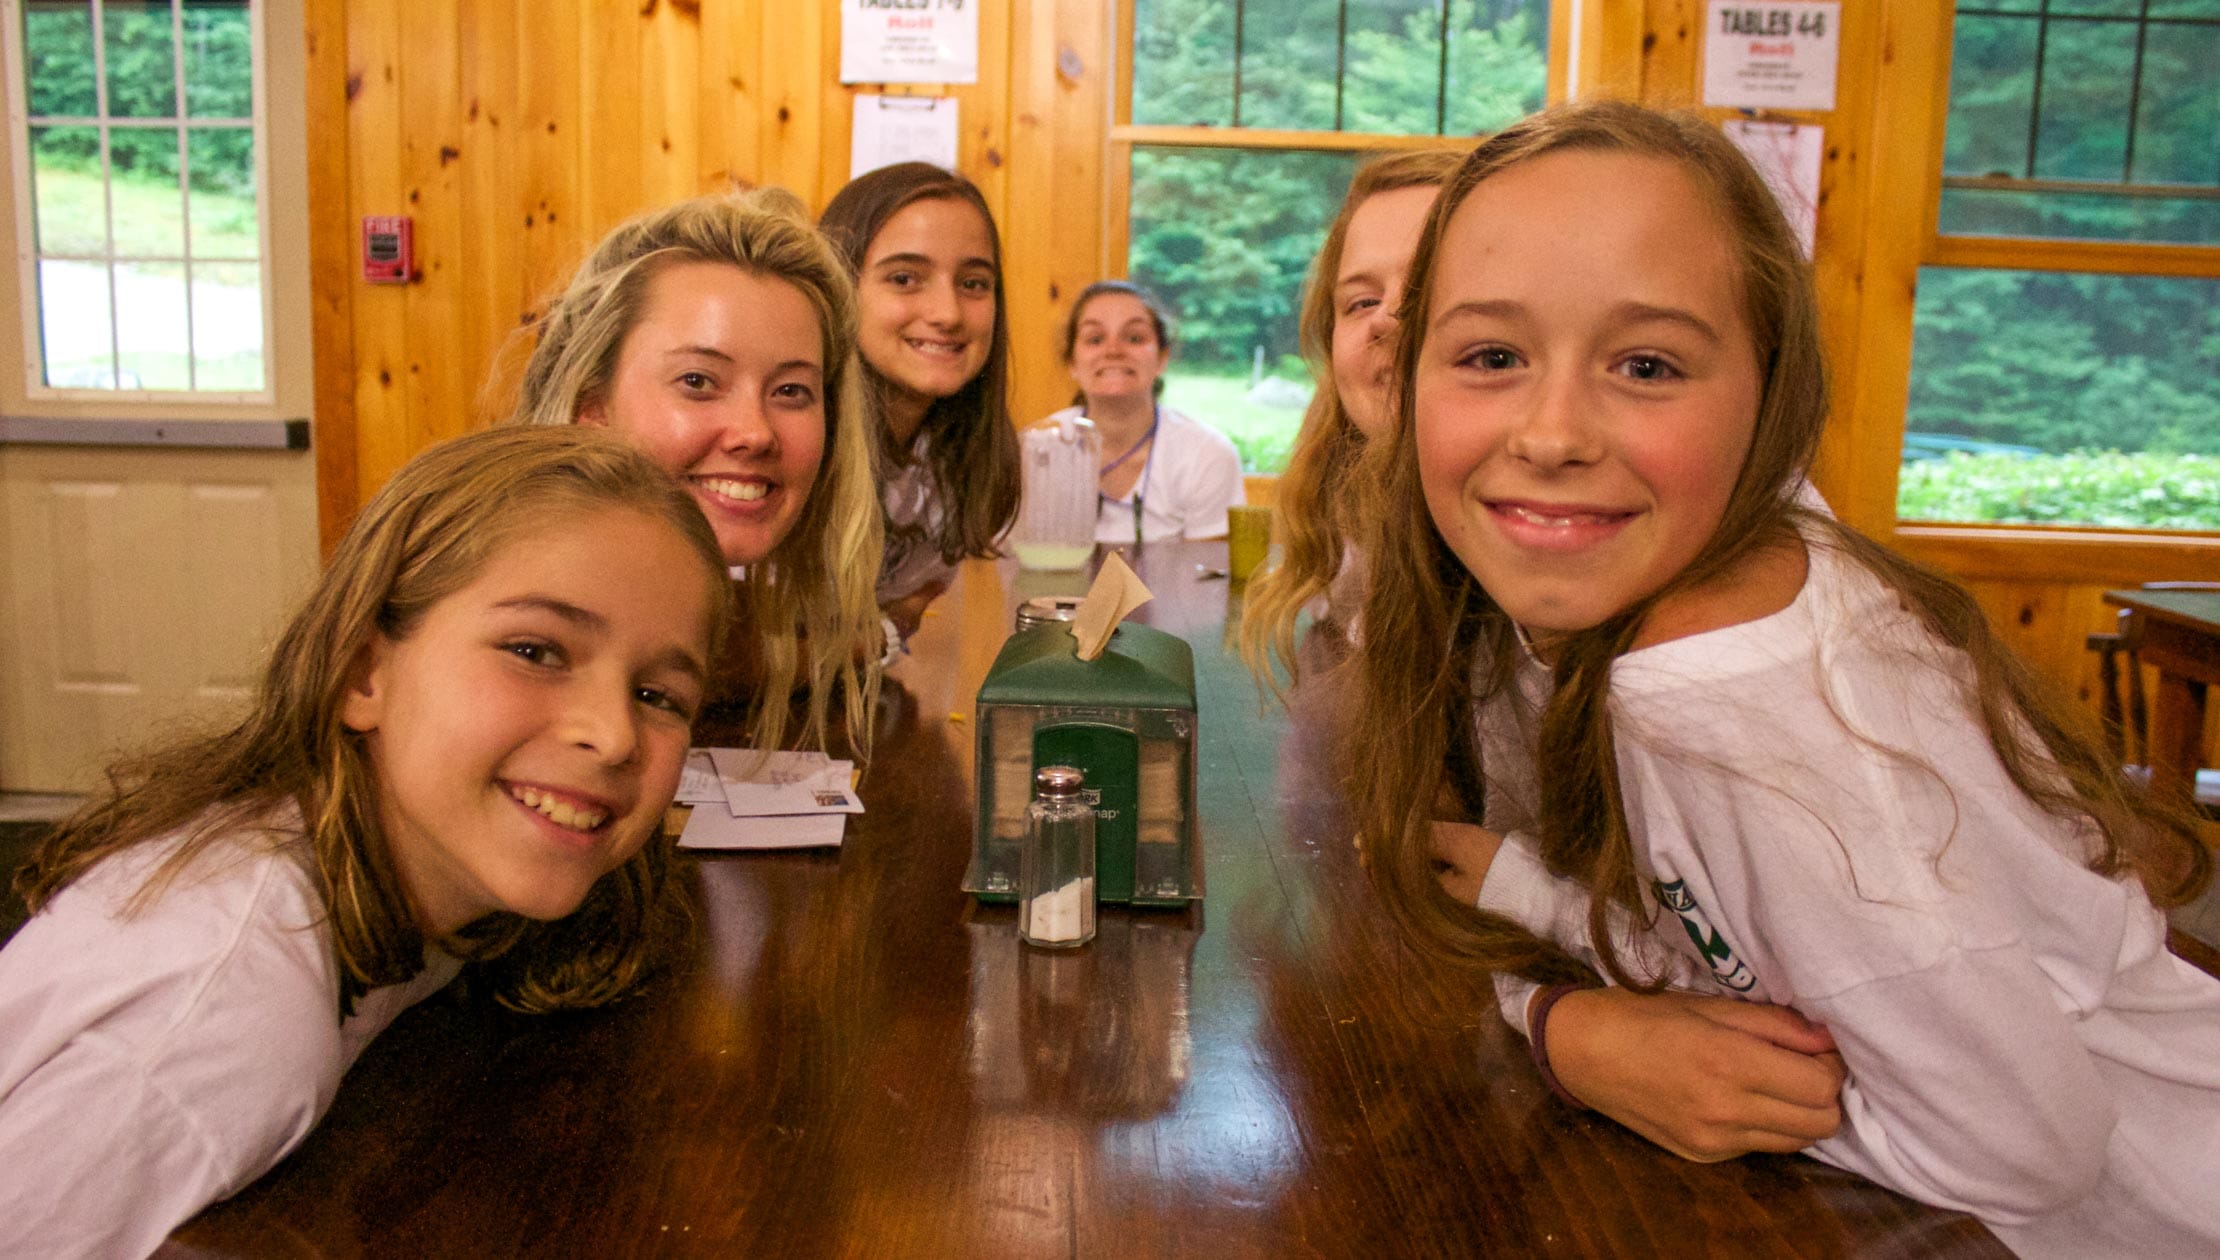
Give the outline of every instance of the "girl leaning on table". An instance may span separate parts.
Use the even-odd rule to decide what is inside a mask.
[[[1365,588],[1363,553],[1355,546],[1357,497],[1351,479],[1365,446],[1386,441],[1394,424],[1393,360],[1400,307],[1411,257],[1440,187],[1465,159],[1461,152],[1430,150],[1389,155],[1360,167],[1320,252],[1302,303],[1300,337],[1318,383],[1275,503],[1275,532],[1284,542],[1284,559],[1249,585],[1240,626],[1243,654],[1259,677],[1273,687],[1273,655],[1300,686],[1295,630],[1299,612],[1323,604],[1323,614],[1304,643],[1327,662],[1345,654]],[[1837,1131],[1841,1065],[1828,1034],[1787,1008],[1688,993],[1590,993],[1563,1005],[1551,1031],[1557,1077],[1593,1107],[1684,1156],[1715,1161],[1755,1150],[1792,1151]],[[1307,680],[1314,688],[1344,685],[1330,676]]]
[[[710,523],[733,576],[743,632],[717,692],[739,691],[750,704],[750,740],[758,748],[782,747],[792,692],[806,695],[804,743],[821,743],[831,696],[840,696],[851,741],[866,752],[882,632],[870,588],[880,560],[880,525],[854,338],[855,294],[840,259],[808,222],[801,203],[781,189],[697,197],[638,216],[614,229],[599,243],[534,323],[537,340],[521,380],[512,423],[599,425],[617,432],[681,480]]]
[[[1375,885],[1409,936],[1443,955],[1552,987],[1515,986],[1506,1016],[1554,1055],[1559,982],[1663,986],[1791,1006],[1829,1029],[1847,1065],[1840,1130],[1809,1153],[1926,1202],[1973,1212],[2021,1255],[2075,1257],[2214,1254],[2220,1231],[2220,983],[2169,955],[2161,910],[2203,887],[2211,865],[2191,826],[2125,781],[2071,701],[2053,694],[1996,639],[1968,594],[1799,502],[1827,404],[1810,272],[1768,190],[1729,142],[1704,121],[1602,103],[1544,112],[1486,140],[1444,189],[1419,246],[1396,373],[1406,423],[1367,454],[1369,580],[1351,742],[1367,771],[1350,786]],[[1468,691],[1477,710],[1486,826],[1437,829],[1413,802],[1435,802]],[[1476,907],[1440,893],[1479,882]]]
[[[1052,414],[1050,420],[1087,417],[1102,439],[1096,541],[1115,545],[1167,538],[1212,539],[1228,534],[1230,508],[1245,501],[1238,451],[1221,432],[1161,404],[1163,373],[1173,354],[1173,317],[1163,301],[1145,287],[1119,279],[1094,282],[1079,293],[1063,328],[1062,357],[1079,391],[1072,406]]]
[[[874,170],[850,182],[829,202],[819,222],[855,280],[859,314],[857,336],[877,458],[886,543],[874,593],[884,615],[890,662],[965,557],[991,557],[1016,515],[1020,488],[1017,445],[1008,410],[1009,347],[999,234],[982,194],[966,177],[930,164],[910,161]]]
[[[686,491],[640,453],[591,429],[497,429],[431,448],[396,475],[359,517],[269,658],[249,715],[230,731],[174,744],[111,767],[108,791],[61,826],[16,877],[33,916],[0,954],[0,1255],[146,1255],[185,1218],[261,1176],[315,1127],[356,1055],[401,1012],[471,966],[499,1002],[529,1012],[602,1005],[638,985],[674,924],[669,844],[658,834],[733,597],[717,542]]]

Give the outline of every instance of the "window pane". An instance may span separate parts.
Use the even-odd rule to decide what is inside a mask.
[[[1231,125],[1233,120],[1234,6],[1221,0],[1137,0],[1135,7],[1132,118],[1138,125]]]
[[[1168,298],[1180,315],[1179,344],[1167,377],[1166,402],[1227,433],[1241,450],[1250,472],[1281,471],[1310,393],[1310,375],[1299,357],[1296,325],[1303,279],[1358,160],[1354,155],[1285,150],[1140,149],[1133,151],[1129,275]]]
[[[2134,197],[2103,193],[2037,193],[1946,188],[1943,192],[1939,225],[1943,233],[2131,241],[2220,244],[2220,200],[2176,197]]]
[[[1246,18],[1242,55],[1241,126],[1264,128],[1333,130],[1335,119],[1339,0],[1279,0],[1268,4],[1261,0],[1243,5]]]
[[[2050,0],[2049,11],[2054,14],[2067,14],[2135,18],[2140,9],[2143,0]]]
[[[113,364],[107,267],[104,263],[44,260],[39,265],[40,307],[46,383],[54,388],[119,388]]]
[[[170,4],[163,2],[136,2],[132,0],[107,0],[103,13],[109,116],[152,118],[176,116],[175,72]]]
[[[154,263],[119,261],[116,265],[116,298],[118,350],[125,382],[137,378],[134,387],[151,390],[186,390],[190,387],[184,264],[172,262]]]
[[[1547,74],[1548,0],[1484,0],[1450,0],[1451,34],[1444,132],[1452,135],[1491,131],[1536,110],[1545,103]]]
[[[1906,519],[2031,522],[2220,529],[2220,354],[2220,279],[1923,268],[1916,305],[1914,357],[1899,511]]]
[[[1348,17],[1347,69],[1344,87],[1344,126],[1345,131],[1435,134],[1438,122],[1440,67],[1440,11],[1436,0],[1352,0]]]
[[[2130,23],[2051,22],[2042,75],[2042,100],[2034,175],[2039,178],[2118,180],[2124,178],[2126,131],[2134,74],[2135,25]]]
[[[2155,18],[2181,17],[2198,18],[2220,18],[2220,0],[2152,0],[2150,15]]]
[[[97,112],[90,4],[84,0],[74,3],[33,0],[24,9],[24,29],[28,106],[32,115],[91,117]]]
[[[2024,178],[2027,173],[2029,119],[2033,110],[2034,61],[2039,24],[2031,19],[1960,16],[1956,23],[1943,170],[1950,175],[1998,175]]]
[[[33,177],[35,234],[39,254],[102,256],[106,251],[106,213],[102,190],[98,132],[93,127],[49,127],[30,129]]]
[[[184,44],[183,49],[188,113],[195,118],[247,118],[252,116],[252,46],[248,7],[244,0],[202,0],[185,8],[182,14]]]
[[[1429,134],[1492,129],[1543,104],[1550,0],[1447,0],[1446,51],[1443,0],[1136,0],[1133,117],[1136,123]],[[1232,108],[1237,65],[1240,102]]]
[[[178,133],[173,129],[115,128],[110,131],[110,179],[116,254],[120,257],[183,258],[184,203],[178,177]]]
[[[2196,184],[2210,187],[2220,180],[2220,90],[2215,86],[2214,67],[2220,66],[2220,20],[2211,25],[2154,26],[2146,43],[2132,177],[2140,181]]]
[[[251,392],[264,390],[262,269],[255,263],[194,264],[193,273],[193,335],[198,389]]]
[[[259,254],[259,227],[256,210],[252,140],[252,131],[241,128],[198,128],[188,131],[190,170],[189,214],[194,258],[256,258]]]

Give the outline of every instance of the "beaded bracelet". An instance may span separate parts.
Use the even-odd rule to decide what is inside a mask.
[[[1588,1106],[1569,1093],[1551,1068],[1545,1040],[1548,1016],[1558,1001],[1570,993],[1595,986],[1566,983],[1543,988],[1532,1001],[1529,1018],[1529,1049],[1534,1066],[1549,1091],[1565,1104],[1580,1110],[1588,1110]]]

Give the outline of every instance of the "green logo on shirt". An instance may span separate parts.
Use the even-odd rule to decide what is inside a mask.
[[[1700,906],[1686,888],[1684,879],[1666,882],[1652,880],[1653,893],[1659,902],[1678,916],[1689,936],[1717,979],[1728,989],[1740,993],[1750,991],[1756,983],[1754,975],[1736,956],[1722,935],[1710,925]]]

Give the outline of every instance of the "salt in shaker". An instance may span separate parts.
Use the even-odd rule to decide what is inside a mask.
[[[1073,766],[1043,766],[1036,774],[1036,796],[1028,808],[1028,827],[1019,862],[1019,932],[1027,943],[1054,948],[1069,948],[1085,944],[1095,935],[1095,820],[1093,808],[1083,793],[1084,773]]]

